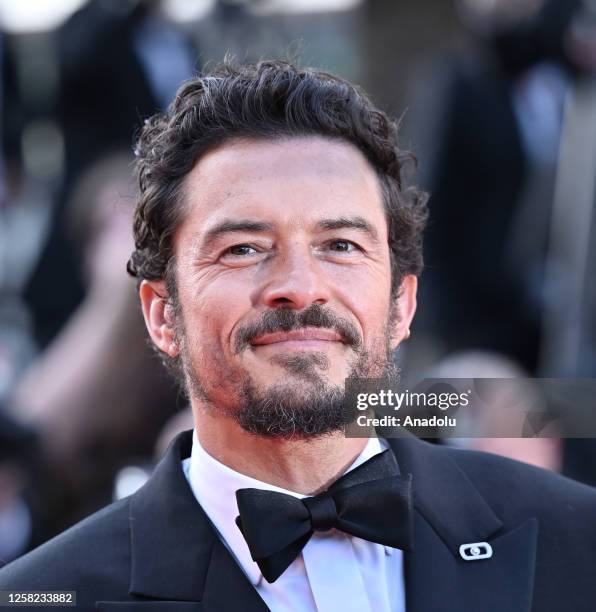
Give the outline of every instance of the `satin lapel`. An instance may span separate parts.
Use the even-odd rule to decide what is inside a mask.
[[[408,612],[530,612],[532,604],[537,526],[537,519],[530,519],[518,527],[500,536],[487,540],[493,548],[493,558],[474,561],[465,561],[449,549],[422,515],[417,514],[415,521],[415,551],[405,555],[406,608]]]
[[[206,612],[219,612],[237,610],[244,612],[267,612],[268,608],[251,583],[245,576],[222,542],[218,539],[213,548],[211,560],[204,587],[203,608]]]
[[[216,611],[241,610],[266,612],[267,608],[255,589],[221,541],[208,518],[194,497],[182,470],[181,461],[190,455],[193,433],[189,431],[177,437],[147,483],[132,497],[130,506],[131,568],[130,594],[173,602],[202,602],[201,610]]]
[[[408,612],[502,612],[530,612],[532,601],[538,520],[532,518],[505,531],[502,522],[465,474],[442,448],[409,437],[387,440],[394,451],[402,473],[413,475],[415,517],[414,522],[414,551],[405,555],[406,604]],[[493,548],[492,558],[467,561],[462,558],[459,551],[459,545],[487,541]]]

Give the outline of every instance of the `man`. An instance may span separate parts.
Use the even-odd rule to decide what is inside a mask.
[[[402,173],[407,156],[397,147],[396,126],[355,87],[337,77],[279,62],[262,62],[256,66],[226,67],[186,83],[168,112],[147,123],[138,144],[140,193],[134,224],[135,248],[128,269],[140,279],[140,299],[149,335],[170,366],[183,376],[192,406],[196,430],[179,435],[147,484],[131,497],[115,503],[0,571],[0,590],[76,590],[78,607],[87,610],[384,610],[418,612],[591,610],[595,599],[594,562],[596,493],[590,488],[523,464],[493,456],[432,446],[414,438],[391,440],[347,438],[342,434],[350,416],[342,409],[345,378],[390,375],[390,353],[407,337],[416,306],[416,277],[421,267],[420,236],[426,214],[424,195],[403,186]]]

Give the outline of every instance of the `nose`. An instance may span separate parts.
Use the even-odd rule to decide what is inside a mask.
[[[307,308],[312,304],[325,305],[330,299],[328,279],[320,264],[307,249],[294,248],[291,252],[279,254],[269,271],[261,293],[261,300],[267,308],[285,307],[300,310]]]

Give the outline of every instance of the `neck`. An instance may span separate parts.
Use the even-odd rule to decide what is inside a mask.
[[[360,438],[346,438],[342,432],[333,433],[323,437],[307,439],[274,439],[250,434],[241,428],[233,419],[200,409],[194,411],[197,436],[201,445],[208,454],[228,467],[245,475],[279,487],[305,495],[313,495],[324,490],[345,471],[362,451],[368,440]]]

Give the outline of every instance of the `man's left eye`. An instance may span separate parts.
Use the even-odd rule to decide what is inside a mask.
[[[225,254],[228,254],[234,256],[240,256],[251,255],[257,252],[255,248],[250,245],[246,244],[238,244],[228,248]]]
[[[336,252],[352,252],[360,248],[354,243],[350,241],[346,240],[335,240],[329,243],[329,249]]]

